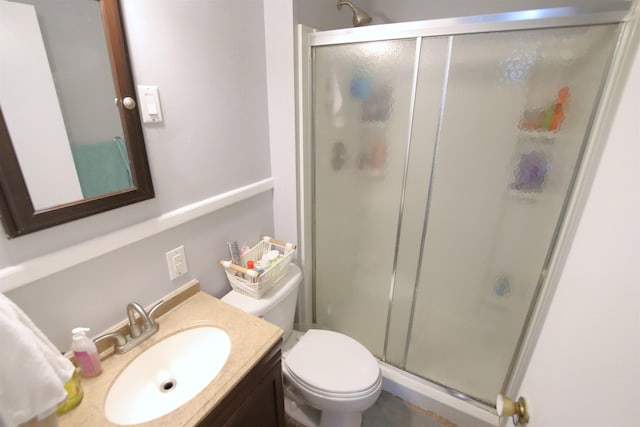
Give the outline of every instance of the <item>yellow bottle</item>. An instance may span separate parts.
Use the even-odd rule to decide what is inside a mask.
[[[68,397],[62,404],[58,406],[57,410],[57,414],[61,415],[69,411],[79,405],[83,397],[83,392],[80,377],[78,374],[78,370],[76,369],[73,374],[70,380],[66,383],[64,387]]]

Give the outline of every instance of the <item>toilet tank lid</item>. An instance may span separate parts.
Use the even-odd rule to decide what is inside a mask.
[[[287,268],[287,272],[283,278],[268,292],[260,299],[254,298],[235,291],[231,291],[221,298],[222,301],[238,308],[246,312],[257,316],[261,316],[278,303],[288,296],[291,292],[295,290],[302,277],[301,268],[291,263]]]

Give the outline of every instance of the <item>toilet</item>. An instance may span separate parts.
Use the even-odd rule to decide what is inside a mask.
[[[381,392],[382,377],[377,361],[367,349],[355,340],[341,333],[317,329],[311,329],[302,335],[292,334],[298,288],[302,275],[299,268],[291,263],[284,278],[260,300],[232,291],[222,297],[222,301],[262,318],[281,327],[284,331],[285,348],[290,348],[282,354],[282,368],[285,381],[285,411],[293,418],[312,427],[360,427],[362,422],[362,413],[375,403]]]

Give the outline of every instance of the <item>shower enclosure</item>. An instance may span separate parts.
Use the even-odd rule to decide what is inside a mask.
[[[491,406],[496,396],[508,383],[527,323],[545,279],[557,236],[579,168],[603,86],[620,33],[625,9],[590,11],[566,8],[549,10],[442,20],[313,33],[309,35],[311,87],[311,140],[306,149],[308,172],[307,219],[312,250],[313,322],[354,337],[384,362],[445,388],[449,393]]]

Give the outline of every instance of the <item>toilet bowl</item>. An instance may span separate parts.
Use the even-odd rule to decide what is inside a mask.
[[[381,392],[382,376],[376,360],[368,350],[354,339],[338,332],[315,329],[311,329],[298,339],[282,357],[282,368],[287,390],[294,394],[293,398],[297,401],[302,400],[314,410],[320,412],[319,416],[304,417],[304,423],[320,427],[361,427],[362,412],[374,404]],[[222,301],[276,324],[285,331],[284,340],[288,339],[292,333],[298,286],[302,277],[300,269],[294,265],[290,265],[284,278],[260,300],[232,291],[223,297]],[[301,405],[287,404],[286,408],[301,409]],[[296,414],[291,413],[292,418],[300,420]]]
[[[377,362],[368,350],[352,338],[336,332],[312,329],[302,336],[298,342],[285,356],[282,363],[284,377],[301,395],[311,406],[321,411],[320,427],[350,426],[357,427],[361,425],[362,412],[372,406],[380,395],[382,378]]]

